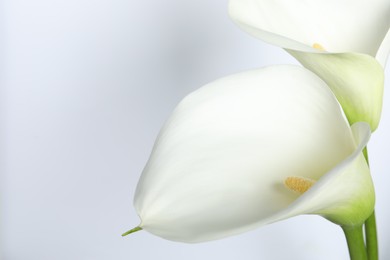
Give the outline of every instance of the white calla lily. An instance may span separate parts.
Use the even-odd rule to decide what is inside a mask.
[[[336,99],[324,82],[311,72],[301,67],[283,65],[245,72],[223,78],[209,84],[187,96],[177,107],[159,134],[151,155],[137,186],[134,202],[135,207],[141,219],[141,224],[134,231],[142,229],[167,239],[185,242],[200,242],[221,238],[250,230],[260,226],[301,214],[319,214],[340,225],[359,225],[372,213],[374,205],[374,191],[368,167],[361,152],[368,141],[370,134],[369,126],[365,123],[358,123],[350,127]]]
[[[364,121],[369,123],[373,131],[379,124],[382,101],[384,80],[383,71],[390,49],[390,2],[386,0],[365,0],[359,1],[347,0],[309,1],[269,0],[229,0],[229,13],[233,20],[244,30],[254,36],[267,42],[284,48],[306,67],[314,72],[324,80],[332,90],[345,110],[350,123]],[[334,54],[343,54],[335,58]],[[337,58],[336,64],[331,63]]]

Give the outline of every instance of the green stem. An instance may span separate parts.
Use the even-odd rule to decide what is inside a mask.
[[[342,226],[342,228],[346,237],[347,242],[349,251],[350,257],[351,260],[367,260],[367,254],[365,246],[363,234],[363,230],[361,225],[357,226]]]
[[[365,230],[366,242],[367,246],[366,247],[368,258],[368,260],[378,260],[378,247],[377,234],[376,221],[375,210],[370,217],[365,221],[364,226]],[[365,147],[363,151],[364,156],[368,165],[369,165],[369,161],[367,147]]]
[[[378,260],[378,250],[377,233],[376,224],[375,211],[374,211],[371,216],[367,219],[364,225],[365,229],[367,253],[368,257],[368,260]]]

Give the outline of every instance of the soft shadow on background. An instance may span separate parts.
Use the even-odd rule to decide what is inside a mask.
[[[121,233],[138,224],[139,220],[132,206],[133,195],[138,178],[151,150],[155,138],[161,126],[174,107],[185,95],[208,82],[232,73],[273,64],[296,63],[286,52],[250,37],[236,27],[227,17],[227,0],[206,1],[154,0],[137,1],[111,0],[88,1],[84,0],[4,0],[0,53],[1,58],[0,122],[1,254],[1,260],[52,260],[155,259],[300,259],[349,259],[341,229],[316,216],[302,216],[219,241],[192,245],[170,242],[143,232],[122,238]],[[377,214],[379,230],[380,251],[382,259],[390,258],[389,244],[390,236],[389,183],[390,111],[389,80],[387,80],[382,121],[369,146],[372,170],[377,192]]]

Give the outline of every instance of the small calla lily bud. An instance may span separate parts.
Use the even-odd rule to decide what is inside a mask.
[[[347,0],[330,0],[326,1],[316,0],[308,2],[303,1],[299,2],[286,0],[230,0],[229,7],[230,16],[241,28],[250,34],[267,42],[284,48],[306,67],[311,70],[323,79],[335,94],[343,108],[351,124],[361,121],[369,122],[372,132],[377,128],[381,114],[384,84],[383,80],[384,74],[383,70],[390,50],[390,2],[385,0],[366,0],[358,2]]]
[[[217,239],[237,234],[277,221],[302,214],[318,214],[340,225],[352,225],[361,224],[372,213],[374,205],[374,192],[369,170],[361,151],[368,141],[370,134],[369,126],[365,123],[357,123],[350,127],[337,100],[324,82],[309,70],[295,66],[274,66],[236,74],[218,80],[203,87],[189,95],[179,104],[161,131],[139,181],[134,198],[134,205],[141,219],[140,225],[128,233],[142,229],[166,239],[185,242],[199,242]]]

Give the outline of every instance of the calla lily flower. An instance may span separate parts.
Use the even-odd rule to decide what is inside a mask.
[[[374,205],[374,191],[369,169],[361,152],[370,138],[370,129],[367,123],[357,123],[350,127],[337,100],[324,82],[313,73],[299,66],[282,65],[244,72],[220,79],[201,88],[184,98],[174,111],[159,134],[150,157],[138,183],[134,201],[135,208],[141,219],[140,225],[128,233],[142,229],[166,239],[192,243],[217,239],[241,233],[260,226],[302,214],[318,214],[340,225],[359,225],[372,213]]]
[[[346,0],[332,0],[324,1],[320,0],[306,1],[274,0],[229,0],[229,12],[232,19],[244,30],[250,34],[267,42],[284,48],[307,68],[313,71],[325,81],[335,94],[342,106],[351,125],[359,121],[369,122],[373,132],[379,124],[382,105],[384,78],[384,68],[390,48],[390,0],[364,0],[360,1]]]

